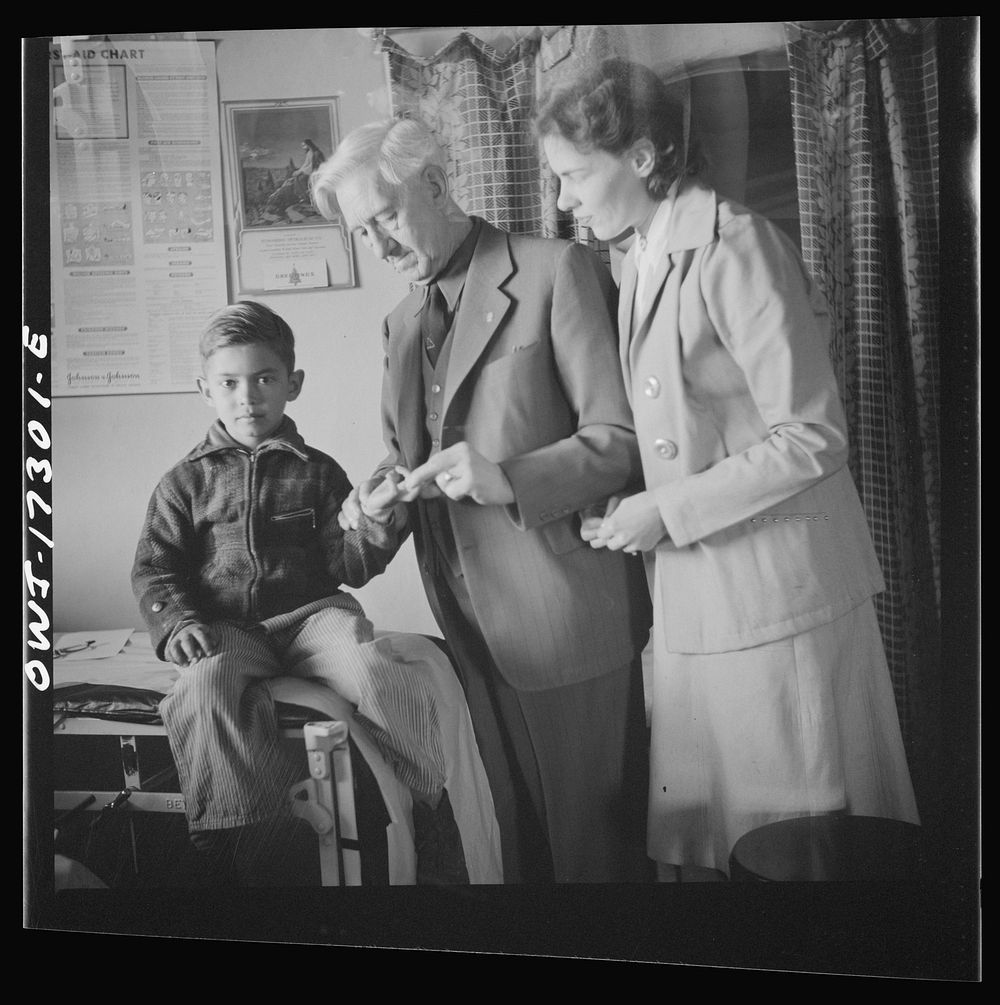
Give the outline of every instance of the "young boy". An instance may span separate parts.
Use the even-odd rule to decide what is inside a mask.
[[[376,500],[379,511],[391,513],[384,522],[364,516],[356,531],[341,528],[337,514],[352,485],[336,461],[305,444],[285,409],[301,392],[304,374],[295,368],[293,335],[287,323],[262,304],[241,301],[214,314],[201,337],[203,372],[197,383],[203,400],[219,415],[202,442],[162,478],[150,501],[132,572],[132,585],[159,656],[181,667],[180,678],[159,707],[177,765],[192,843],[250,881],[280,849],[264,847],[287,813],[288,786],[295,781],[279,745],[275,708],[266,680],[284,674],[320,679],[352,703],[420,807],[440,805],[445,774],[434,695],[423,678],[381,654],[360,604],[339,586],[359,587],[384,570],[397,545],[397,522],[406,517]]]

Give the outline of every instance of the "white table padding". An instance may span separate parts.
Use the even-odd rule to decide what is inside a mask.
[[[378,634],[378,645],[428,679],[437,698],[443,750],[447,764],[446,785],[462,840],[471,883],[478,884],[502,883],[502,871],[499,832],[488,782],[480,758],[463,693],[449,661],[431,640],[416,634],[387,632]],[[352,706],[327,686],[295,677],[277,677],[269,683],[275,700],[316,709],[318,719],[345,721],[358,748],[373,771],[392,821],[386,830],[390,846],[390,882],[394,885],[414,884],[416,873],[410,793],[388,768],[365,730],[354,721]],[[122,652],[111,658],[54,663],[54,687],[72,683],[119,685],[167,694],[179,675],[175,666],[156,657],[148,633],[134,632]]]

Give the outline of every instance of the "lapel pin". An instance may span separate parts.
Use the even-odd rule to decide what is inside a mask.
[[[488,312],[486,315],[486,323],[492,323],[493,321],[494,316],[493,312]]]

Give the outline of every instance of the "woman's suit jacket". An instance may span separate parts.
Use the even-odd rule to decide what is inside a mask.
[[[654,609],[663,622],[666,648],[675,652],[708,653],[741,649],[779,639],[835,619],[884,587],[867,523],[848,469],[846,423],[828,353],[828,327],[824,306],[790,241],[768,221],[690,181],[678,192],[668,225],[666,255],[654,266],[647,311],[639,313],[635,305],[636,271],[631,250],[623,264],[619,316],[621,362],[635,420],[647,489],[653,492],[670,539],[657,546]]]
[[[650,621],[649,598],[640,563],[619,554],[594,551],[580,539],[578,511],[638,482],[641,473],[636,441],[617,358],[614,285],[608,271],[590,251],[570,242],[509,235],[483,222],[454,324],[443,410],[442,449],[462,440],[502,467],[518,500],[514,506],[480,506],[470,500],[448,504],[463,575],[481,630],[498,669],[509,683],[522,690],[539,690],[577,682],[626,666],[645,645]],[[383,434],[390,453],[378,470],[400,463],[410,469],[426,460],[420,327],[420,290],[406,297],[384,322]],[[409,508],[418,559],[431,608],[445,633],[425,503],[420,499]]]

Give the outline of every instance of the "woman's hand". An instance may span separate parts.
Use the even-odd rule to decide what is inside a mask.
[[[605,547],[613,551],[622,550],[629,554],[652,550],[667,536],[667,531],[652,493],[644,491],[624,498],[612,497],[609,501],[603,517],[585,516],[581,525],[581,535],[595,548]]]
[[[613,495],[605,502],[586,507],[581,513],[581,525],[580,532],[583,540],[592,543],[593,547],[602,547],[604,544],[594,544],[593,542],[598,539],[603,521],[613,513],[623,497],[618,495]]]

